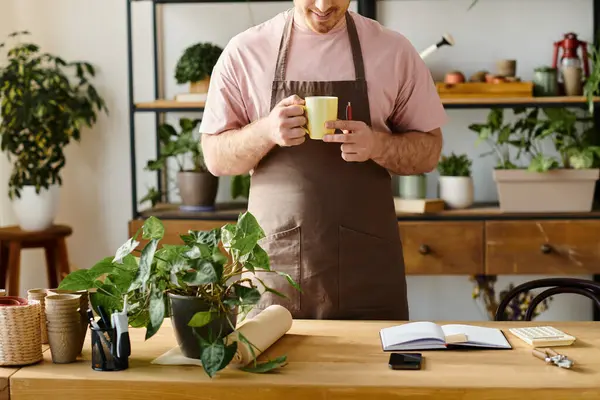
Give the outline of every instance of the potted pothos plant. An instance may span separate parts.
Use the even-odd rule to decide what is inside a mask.
[[[159,330],[165,318],[171,318],[175,335],[184,356],[201,360],[205,372],[211,377],[229,365],[237,350],[237,341],[227,343],[225,338],[235,330],[236,325],[260,300],[263,293],[268,292],[284,297],[282,293],[266,286],[262,279],[250,279],[259,272],[277,274],[288,281],[293,288],[301,290],[289,274],[271,269],[269,256],[258,242],[266,235],[252,214],[247,211],[239,216],[237,223],[205,231],[190,231],[181,237],[181,244],[158,246],[166,233],[160,218],[152,217],[147,218],[139,231],[118,248],[114,256],[104,258],[91,268],[71,272],[60,284],[60,288],[72,290],[90,290],[90,303],[96,311],[99,305],[110,313],[123,310],[123,302],[127,301],[128,322],[133,328],[146,328],[146,340],[154,336]],[[253,361],[241,369],[251,372],[266,372],[284,364],[287,358],[283,355],[260,363],[254,356]],[[253,352],[254,345],[238,331],[240,343],[245,344]],[[147,241],[139,255],[135,255],[141,240]]]
[[[91,82],[96,70],[90,63],[77,61],[69,62],[60,57],[41,51],[38,45],[28,42],[19,42],[7,50],[7,63],[0,67],[0,150],[6,153],[13,166],[8,185],[8,193],[21,229],[32,231],[44,230],[52,225],[58,209],[59,188],[62,183],[62,171],[66,163],[64,148],[73,141],[80,141],[82,131],[93,126],[97,122],[98,113],[102,111],[108,112],[105,102]],[[9,34],[10,39],[28,35],[27,30]],[[0,48],[5,47],[7,43],[1,43]]]
[[[474,187],[471,175],[471,170],[472,162],[466,154],[457,155],[453,152],[449,155],[442,155],[437,167],[439,174],[439,187],[440,197],[450,208],[461,209],[469,207],[473,204],[474,198]]]
[[[592,117],[585,115],[581,117],[569,109],[554,108],[544,109],[535,108],[530,110],[521,108],[513,110],[518,117],[515,123],[505,123],[502,109],[491,109],[486,123],[472,124],[468,127],[478,134],[478,141],[487,141],[493,150],[489,154],[496,154],[498,162],[494,171],[494,176],[497,186],[501,209],[505,211],[522,212],[581,212],[590,211],[592,207],[595,187],[600,173],[600,147],[594,144],[593,139],[595,129]],[[542,144],[550,143],[557,156],[549,154]],[[513,150],[514,157],[509,150]]]
[[[145,169],[151,171],[168,171],[168,160],[174,160],[177,168],[176,185],[181,198],[182,208],[196,210],[210,209],[214,207],[218,189],[219,179],[208,171],[204,159],[200,142],[200,135],[197,129],[200,119],[181,118],[179,122],[180,128],[178,132],[172,124],[165,123],[160,125],[158,130],[159,140],[161,147],[160,156],[155,160],[149,160]],[[142,198],[141,203],[150,202],[154,207],[163,194],[155,188],[151,187],[146,195]]]
[[[176,82],[179,84],[189,83],[191,93],[207,93],[213,68],[221,55],[223,50],[220,46],[207,42],[200,42],[186,48],[176,64],[175,73]]]

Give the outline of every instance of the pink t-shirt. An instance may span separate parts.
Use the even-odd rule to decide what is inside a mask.
[[[373,130],[384,132],[429,131],[442,126],[447,118],[429,70],[412,45],[404,36],[352,11],[363,54]],[[235,36],[225,48],[213,71],[204,113],[200,128],[201,133],[213,134],[232,129],[238,129],[269,114],[272,88],[278,51],[286,17],[292,15],[294,11],[290,9]],[[344,18],[333,30],[326,34],[315,33],[306,26],[302,18],[295,18],[285,80],[331,81],[355,79],[352,55]]]

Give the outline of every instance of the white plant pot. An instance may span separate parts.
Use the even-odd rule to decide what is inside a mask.
[[[440,198],[446,203],[449,208],[458,209],[462,209],[470,207],[474,201],[474,187],[472,177],[441,176],[439,179],[439,184]]]
[[[23,187],[20,193],[20,198],[15,197],[12,202],[13,208],[20,227],[23,231],[41,231],[47,229],[52,226],[58,211],[60,188],[58,184],[50,185],[49,189],[41,188],[40,192],[38,195],[34,186],[27,186]]]

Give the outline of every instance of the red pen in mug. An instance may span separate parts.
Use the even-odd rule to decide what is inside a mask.
[[[346,120],[352,120],[352,109],[351,102],[348,102],[347,106],[346,107]]]

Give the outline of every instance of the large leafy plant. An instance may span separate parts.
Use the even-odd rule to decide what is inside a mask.
[[[595,128],[592,117],[586,115],[580,116],[571,110],[564,108],[530,109],[518,108],[513,110],[518,119],[513,123],[504,123],[504,110],[494,109],[489,112],[487,123],[470,125],[470,129],[478,133],[478,141],[486,140],[493,150],[483,155],[496,154],[499,160],[496,169],[506,169],[525,168],[533,172],[544,172],[554,169],[562,168],[567,169],[584,169],[598,166],[600,158],[600,147],[594,144]],[[558,157],[550,154],[544,150],[544,143],[551,143]],[[515,149],[516,153],[512,161],[509,153],[509,149]]]
[[[133,327],[146,328],[146,340],[155,335],[170,312],[167,293],[199,297],[211,306],[209,311],[196,313],[188,324],[193,327],[202,327],[214,320],[228,316],[233,309],[237,310],[241,319],[258,303],[262,295],[259,289],[284,297],[281,293],[269,287],[257,277],[258,287],[245,273],[253,275],[258,271],[284,276],[290,284],[298,290],[299,286],[288,274],[271,269],[268,255],[257,242],[264,237],[264,232],[252,214],[247,212],[240,215],[237,223],[206,231],[190,231],[185,235],[181,235],[181,244],[158,246],[165,233],[163,223],[154,216],[146,219],[141,229],[118,249],[115,255],[102,260],[91,268],[72,272],[60,284],[61,288],[73,290],[94,289],[89,299],[95,310],[100,305],[110,313],[123,310],[123,302],[126,297],[129,323]],[[200,337],[201,359],[205,371],[211,377],[230,363],[237,349],[237,342],[226,343],[225,338],[218,336],[212,337]],[[253,365],[243,368],[251,372],[265,372],[285,363],[285,355],[259,364],[254,357]],[[133,255],[140,244],[140,239],[147,241],[138,257]],[[252,351],[254,346],[238,332],[240,342],[247,344]]]
[[[67,162],[63,150],[72,140],[80,141],[81,129],[95,125],[98,111],[108,111],[104,101],[91,83],[91,79],[96,75],[92,65],[86,62],[68,62],[61,58],[41,51],[38,45],[31,43],[16,43],[7,53],[7,64],[0,68],[0,150],[7,152],[8,159],[13,162],[13,169],[9,181],[9,198],[20,197],[20,191],[25,186],[34,186],[37,193],[53,184],[62,184],[61,171]],[[13,38],[28,35],[27,31],[11,33],[8,38]],[[0,48],[5,47],[7,43],[1,43]]]
[[[512,132],[512,124],[504,122],[504,114],[502,109],[491,109],[488,115],[485,123],[476,123],[469,125],[469,129],[477,133],[477,137],[476,145],[485,142],[491,147],[491,151],[482,155],[495,155],[497,159],[496,169],[512,169],[516,167],[510,159],[509,149]]]
[[[203,173],[208,173],[200,143],[200,135],[196,129],[201,119],[180,118],[179,123],[179,133],[172,124],[165,123],[160,125],[158,129],[159,143],[161,147],[159,157],[155,160],[149,160],[145,169],[149,171],[166,171],[169,160],[173,159],[176,163],[178,171],[189,171]],[[152,186],[139,203],[143,203],[150,201],[153,207],[160,199],[162,193]],[[191,167],[187,167],[186,159],[191,159]]]
[[[437,168],[441,176],[469,177],[471,174],[471,170],[472,162],[466,154],[457,155],[453,152],[449,155],[442,155],[438,164]]]
[[[178,84],[200,81],[210,77],[211,73],[223,50],[221,47],[211,43],[197,43],[187,48],[177,62],[175,70],[175,78]]]

